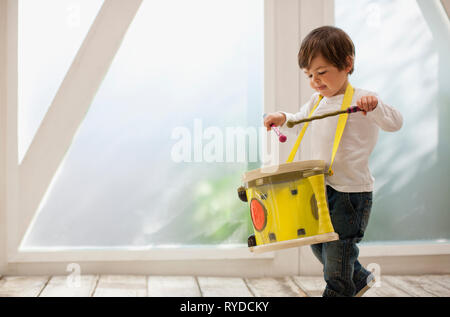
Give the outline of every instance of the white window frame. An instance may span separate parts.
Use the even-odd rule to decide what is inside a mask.
[[[71,137],[79,125],[112,61],[124,34],[143,0],[106,0],[60,88],[22,163],[18,164],[17,110],[18,102],[18,0],[0,0],[0,274],[66,274],[66,264],[74,262],[79,263],[83,274],[92,273],[160,274],[234,276],[274,276],[308,274],[321,274],[321,269],[307,247],[287,249],[260,255],[251,254],[245,246],[222,246],[199,248],[108,248],[76,249],[42,248],[34,250],[19,250],[20,244],[50,183],[70,144]],[[282,110],[296,112],[299,105],[304,103],[312,92],[306,79],[297,66],[296,54],[302,38],[313,28],[321,25],[334,23],[334,0],[264,0],[264,55],[264,112]],[[403,244],[389,246],[379,245],[361,247],[361,254],[369,259],[387,256],[395,257],[420,256],[444,256],[448,264],[450,252],[450,245],[428,244],[410,245],[406,254]],[[280,151],[280,161],[287,157],[289,144]],[[101,36],[114,29],[116,36]],[[40,157],[42,152],[46,153],[45,160]],[[49,146],[54,143],[59,144],[58,148]],[[59,128],[63,121],[64,132]],[[94,62],[98,67],[91,67]]]

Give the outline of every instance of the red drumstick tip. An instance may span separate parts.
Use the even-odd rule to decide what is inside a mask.
[[[282,143],[286,142],[287,138],[285,135],[281,135],[279,138],[279,141]]]

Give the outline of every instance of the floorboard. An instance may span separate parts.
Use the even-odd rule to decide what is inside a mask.
[[[271,278],[268,277],[264,278],[249,278],[245,279],[245,281],[252,292],[255,296],[260,297],[305,297],[306,295],[289,277],[277,278]]]
[[[381,276],[380,280],[362,296],[367,297],[411,297],[411,295],[396,286],[389,283],[385,276]]]
[[[128,275],[102,275],[99,280],[97,286],[93,295],[95,297],[147,297],[147,280],[146,276]]]
[[[308,297],[321,297],[325,288],[326,284],[323,278],[324,277],[299,276],[295,276],[293,277],[292,277],[295,283],[306,293]]]
[[[421,287],[418,283],[411,282],[407,277],[403,276],[383,276],[382,279],[383,279],[383,283],[385,282],[389,284],[398,288],[412,297],[430,297],[434,296],[433,294],[428,292]]]
[[[41,292],[44,288],[49,280],[49,276],[4,276],[0,281],[0,297],[37,297]]]
[[[96,286],[97,281],[99,277],[96,275],[80,275],[79,280],[76,278],[72,279],[68,279],[68,276],[53,276],[39,296],[42,297],[88,297],[92,296]]]
[[[195,277],[189,276],[148,276],[148,296],[151,297],[199,297],[202,295]]]
[[[199,286],[204,297],[250,297],[254,296],[251,292],[242,278],[238,278],[234,277],[230,278],[226,277],[198,277]]]
[[[433,275],[425,275],[423,276],[405,276],[405,280],[415,285],[416,286],[420,287],[425,291],[435,296],[444,297],[450,297],[450,289],[442,284],[443,280],[441,276]]]

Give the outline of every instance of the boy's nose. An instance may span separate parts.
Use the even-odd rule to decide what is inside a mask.
[[[317,77],[313,75],[311,75],[311,82],[318,83],[319,81],[318,77]]]

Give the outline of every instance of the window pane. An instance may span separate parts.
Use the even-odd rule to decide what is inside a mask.
[[[246,128],[249,124],[248,118],[262,118],[263,48],[263,1],[217,0],[145,0],[131,26],[68,152],[41,205],[38,216],[24,243],[24,247],[77,246],[97,247],[226,244],[245,243],[251,229],[247,205],[239,200],[236,190],[247,167],[248,160],[226,160],[224,153],[222,162],[207,156],[212,141],[225,146],[227,128],[237,127]],[[173,154],[174,149],[182,140],[177,132],[189,134],[190,140],[188,155],[191,161],[177,162]],[[198,144],[202,150],[196,154]]]
[[[19,94],[18,129],[19,145],[18,150],[19,162],[21,162],[34,136],[80,46],[104,0],[19,0],[19,19],[18,36],[19,58],[18,62],[19,72],[19,82],[18,86]]]
[[[448,109],[450,105],[448,85],[450,70],[448,58],[450,53],[441,47],[438,40],[440,36],[448,37],[445,23],[441,24],[431,14],[426,17],[416,1],[406,0],[386,1],[352,0],[335,0],[336,25],[348,32],[356,47],[356,59],[355,72],[350,79],[355,86],[378,92],[383,101],[399,109],[404,116],[404,124],[401,130],[395,133],[381,132],[377,146],[371,158],[371,169],[376,179],[374,201],[371,217],[364,241],[433,240],[445,241],[450,238],[449,162],[449,135],[448,128],[449,122]],[[432,9],[432,4],[426,4],[428,9]]]

